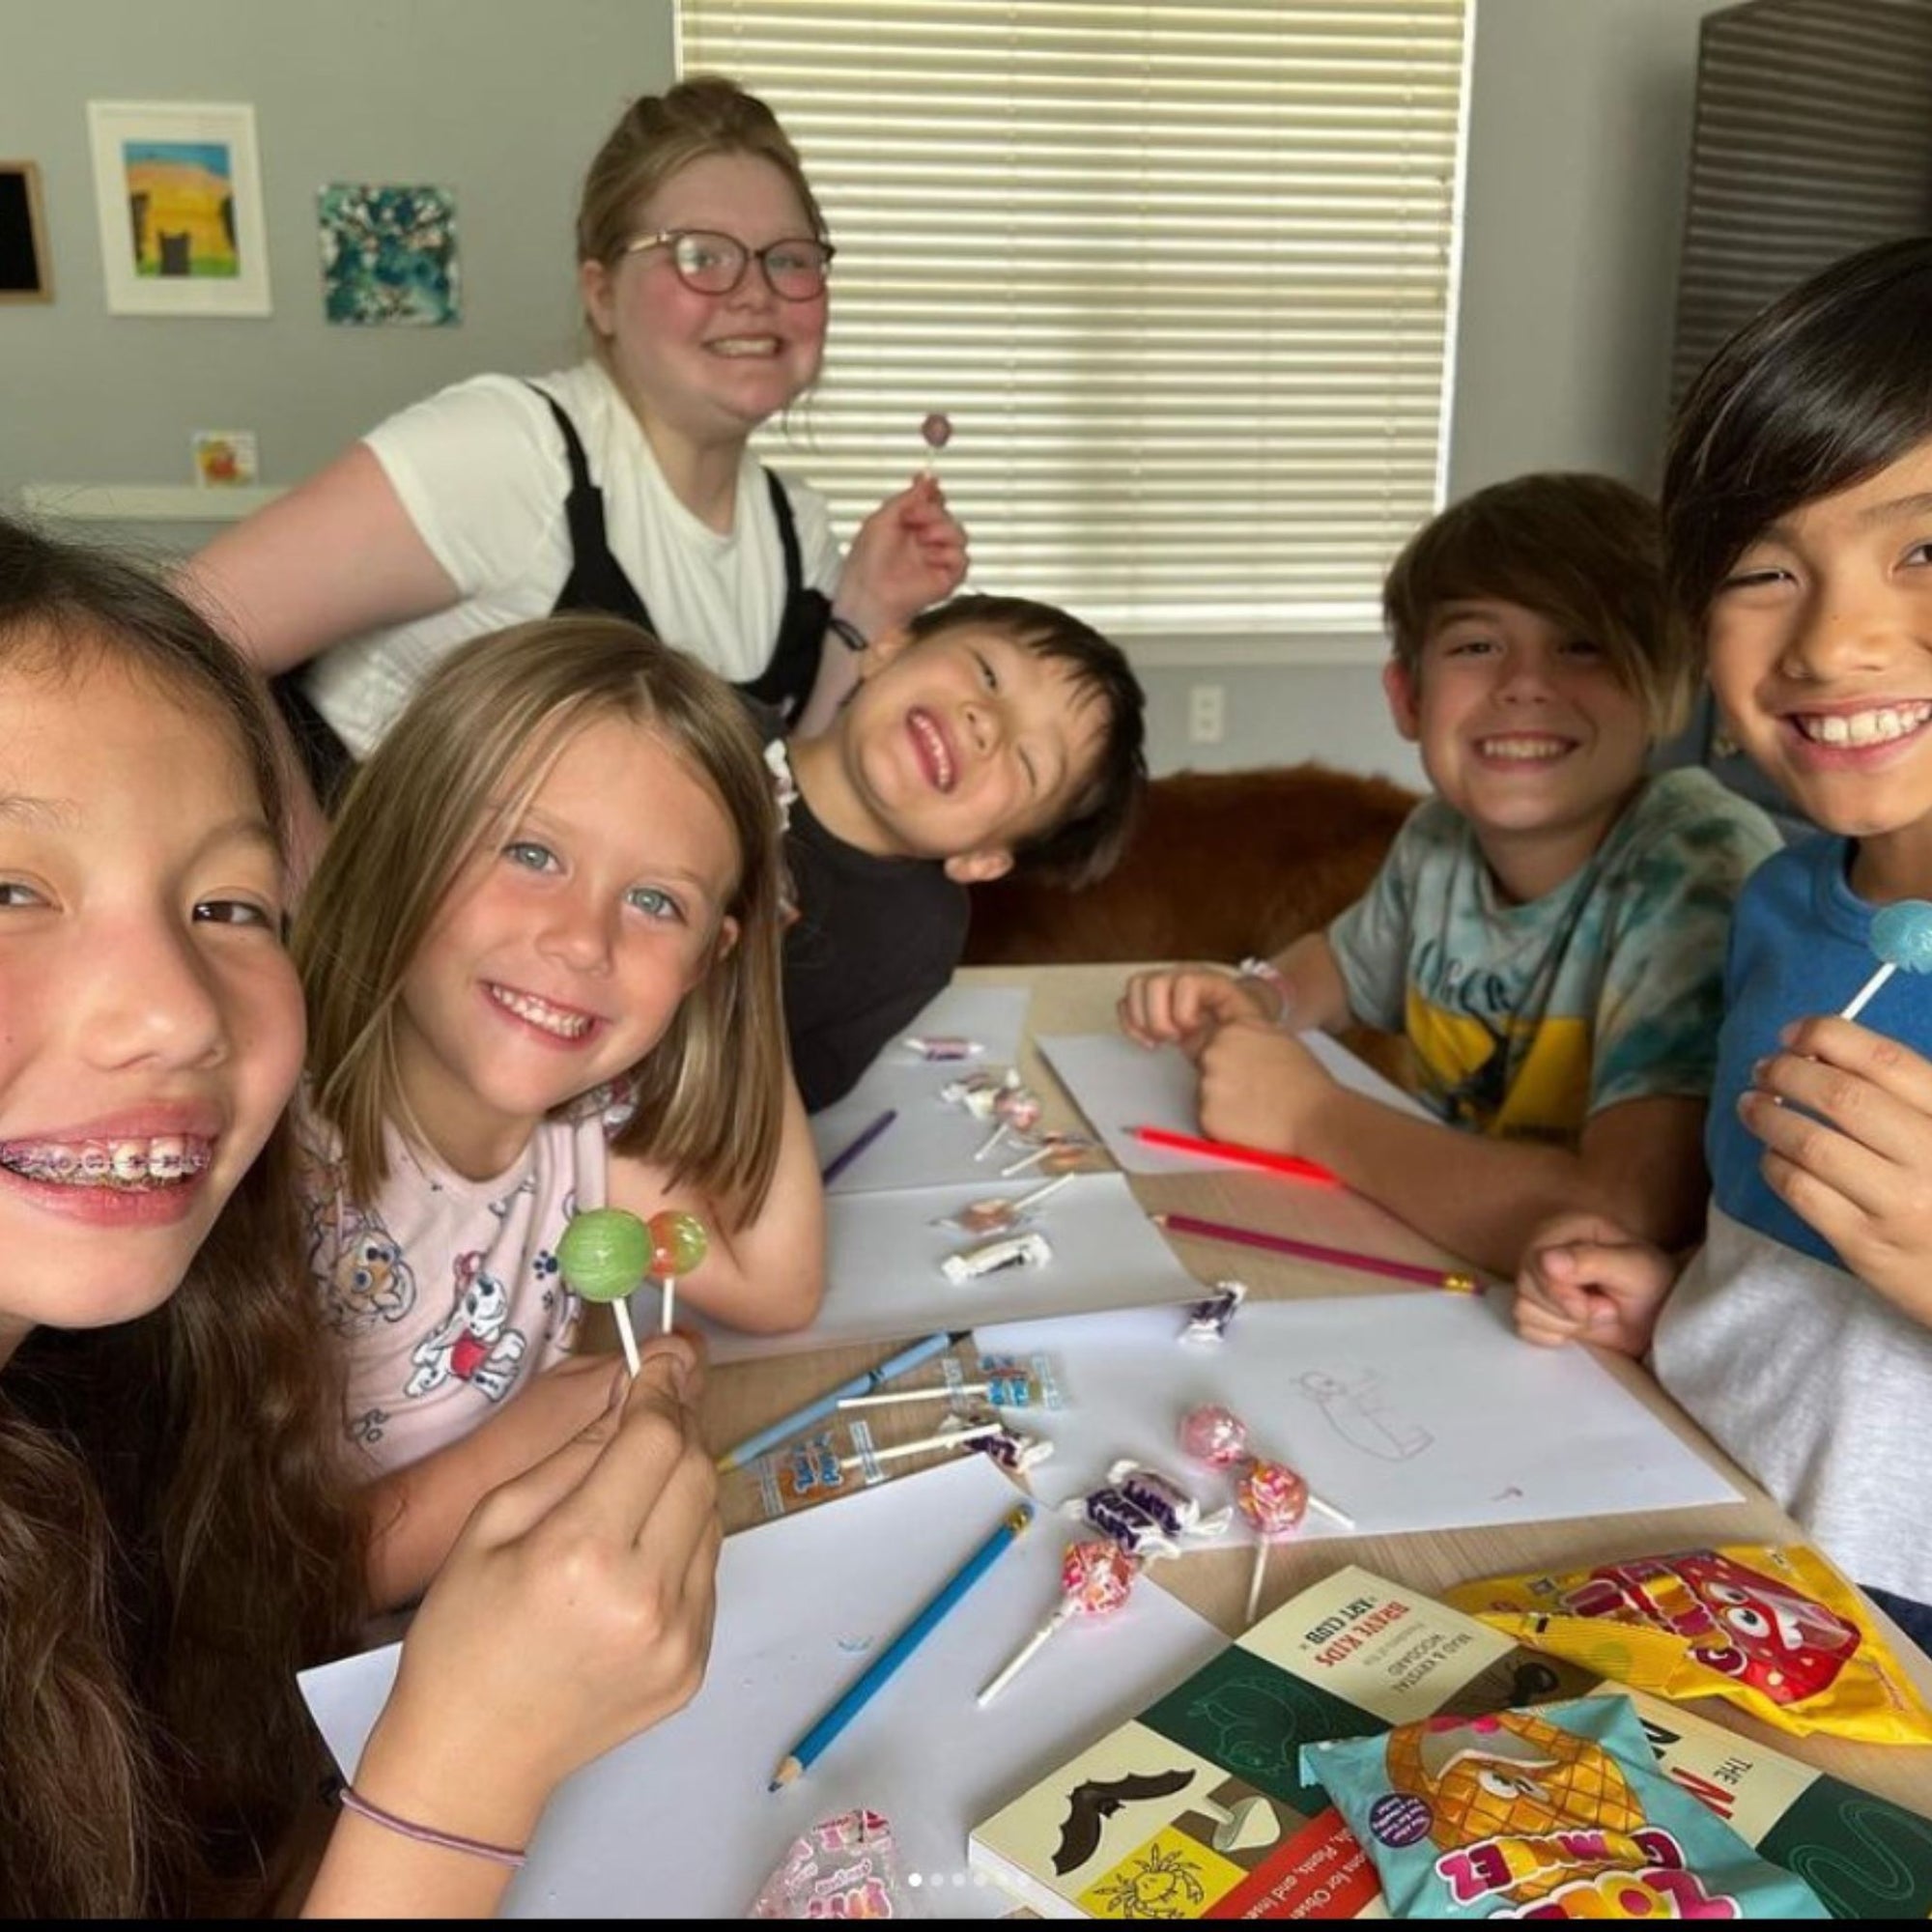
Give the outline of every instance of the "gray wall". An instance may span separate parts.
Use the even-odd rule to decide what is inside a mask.
[[[0,310],[0,495],[24,481],[186,481],[190,429],[257,427],[265,482],[294,481],[387,411],[474,369],[540,370],[570,354],[576,327],[569,239],[576,188],[592,147],[624,99],[671,72],[671,0],[181,0],[164,9],[143,0],[0,0],[0,150],[43,163],[59,301]],[[1448,483],[1452,496],[1533,467],[1593,468],[1654,483],[1662,425],[1698,23],[1718,0],[1478,0]],[[83,103],[88,98],[245,99],[258,108],[276,311],[269,321],[175,321],[104,314]],[[1417,765],[1385,719],[1376,640],[1362,639],[1353,662],[1175,667],[1148,661],[1155,769],[1216,768],[1314,757],[1415,781]],[[321,320],[312,196],[327,179],[438,182],[456,189],[467,320],[453,330],[331,328]],[[1204,680],[1224,686],[1227,737],[1215,747],[1186,741],[1188,689]]]

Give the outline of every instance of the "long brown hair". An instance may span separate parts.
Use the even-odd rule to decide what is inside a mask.
[[[315,1107],[341,1136],[353,1193],[367,1201],[385,1179],[384,1123],[410,1130],[396,1045],[401,987],[415,953],[469,857],[516,816],[573,734],[601,718],[621,718],[656,734],[717,798],[738,843],[740,874],[724,909],[739,923],[738,943],[687,994],[660,1040],[632,1071],[637,1112],[613,1144],[705,1190],[737,1223],[756,1216],[776,1169],[788,1070],[781,1004],[778,829],[773,785],[741,701],[714,673],[623,619],[577,613],[533,621],[472,640],[442,661],[356,776],[303,899],[293,942],[310,1010],[308,1069]]]
[[[358,1531],[339,1471],[340,1398],[300,1264],[286,1129],[279,1128],[224,1209],[175,1295],[149,1316],[105,1329],[72,1332],[39,1327],[9,1361],[0,1389],[0,1912],[12,1916],[148,1916],[260,1904],[277,1842],[321,1772],[294,1672],[345,1646],[359,1601]],[[122,661],[231,737],[243,753],[272,827],[283,825],[271,729],[255,676],[193,611],[141,571],[0,520],[0,659],[56,680],[103,658]]]

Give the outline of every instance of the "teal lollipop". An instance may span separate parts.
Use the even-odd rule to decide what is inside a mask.
[[[586,1300],[611,1304],[629,1370],[635,1378],[640,1363],[625,1299],[652,1270],[653,1241],[644,1222],[630,1210],[607,1208],[581,1211],[568,1223],[557,1248],[558,1264],[566,1285]]]
[[[664,1209],[650,1217],[647,1230],[650,1247],[649,1273],[663,1283],[663,1333],[670,1333],[676,1278],[692,1272],[703,1260],[708,1250],[708,1233],[698,1218],[683,1210]]]
[[[1840,1017],[1854,1019],[1896,969],[1921,974],[1932,972],[1932,903],[1909,898],[1881,908],[1871,919],[1868,941],[1882,964],[1842,1010]]]

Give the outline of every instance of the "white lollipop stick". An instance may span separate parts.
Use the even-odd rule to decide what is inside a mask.
[[[991,1383],[982,1381],[954,1384],[944,1384],[908,1390],[878,1393],[840,1399],[837,1406],[842,1408],[895,1405],[937,1400],[950,1400],[956,1396],[986,1395],[991,1392]]]
[[[1011,1204],[1013,1213],[1017,1215],[1033,1208],[1071,1182],[1077,1177],[1069,1173],[1058,1177],[1026,1193]]]
[[[662,1334],[667,1335],[672,1333],[675,1285],[675,1277],[667,1276],[662,1281]]]
[[[1055,1143],[1047,1142],[1016,1160],[1002,1168],[1000,1172],[1002,1178],[1011,1178],[1045,1159],[1055,1149]]]
[[[1895,962],[1888,961],[1882,963],[1860,990],[1842,1009],[1839,1016],[1847,1020],[1854,1020],[1896,970]]]
[[[977,1703],[982,1708],[991,1703],[1044,1645],[1054,1633],[1075,1613],[1071,1601],[1064,1601],[1049,1619],[1037,1631],[978,1694]]]
[[[635,1378],[640,1371],[640,1358],[626,1300],[621,1297],[611,1303],[630,1376]]]
[[[1000,1432],[1004,1425],[995,1420],[964,1430],[873,1449],[867,1455],[856,1455],[840,1459],[838,1466],[841,1470],[864,1467],[867,1461],[878,1463],[936,1449],[952,1449]]]
[[[1311,1490],[1306,1498],[1308,1507],[1321,1513],[1341,1527],[1352,1531],[1358,1528],[1355,1520],[1317,1495]]]
[[[1267,1540],[1258,1535],[1243,1622],[1251,1626],[1255,1619],[1266,1564],[1269,1547]]]

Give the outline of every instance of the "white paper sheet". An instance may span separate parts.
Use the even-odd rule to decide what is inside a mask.
[[[845,1149],[888,1107],[898,1110],[895,1122],[827,1187],[832,1195],[943,1184],[986,1173],[973,1158],[991,1129],[961,1107],[940,1100],[940,1092],[950,1081],[977,1067],[1010,1065],[1017,1063],[1030,995],[1025,987],[952,986],[940,993],[899,1036],[952,1035],[979,1040],[986,1051],[968,1063],[925,1063],[895,1043],[888,1045],[848,1094],[812,1117],[810,1126],[821,1168]]]
[[[1070,1399],[1065,1409],[1027,1411],[1027,1433],[1053,1438],[1057,1453],[1029,1474],[1042,1499],[1061,1500],[1097,1486],[1109,1462],[1128,1456],[1167,1471],[1208,1506],[1233,1499],[1229,1479],[1189,1462],[1178,1443],[1180,1419],[1199,1403],[1222,1403],[1248,1424],[1255,1452],[1291,1463],[1324,1499],[1355,1520],[1358,1534],[1387,1534],[1698,1506],[1738,1499],[1733,1487],[1582,1349],[1545,1350],[1519,1341],[1509,1323],[1506,1291],[1484,1296],[1423,1293],[1244,1304],[1220,1346],[1179,1345],[1171,1312],[1143,1311],[977,1328],[976,1343],[988,1355],[1047,1351]],[[1347,1534],[1311,1511],[1300,1538]]]
[[[1127,1172],[1154,1174],[1189,1173],[1237,1164],[1215,1157],[1151,1147],[1124,1131],[1131,1125],[1150,1125],[1198,1136],[1195,1067],[1176,1046],[1147,1050],[1120,1033],[1041,1037],[1035,1042],[1120,1166]],[[1325,1033],[1308,1032],[1296,1036],[1341,1085],[1424,1119],[1434,1118],[1413,1098]]]
[[[1116,1617],[1079,1620],[1054,1636],[1014,1688],[982,1712],[976,1692],[1060,1602],[1058,1569],[1066,1535],[1045,1515],[994,1563],[799,1781],[775,1794],[766,1785],[780,1760],[980,1544],[1019,1493],[983,1459],[971,1458],[727,1539],[721,1560],[717,1630],[705,1685],[687,1710],[579,1772],[554,1797],[504,1902],[506,1917],[741,1917],[796,1834],[815,1821],[863,1804],[890,1818],[922,1911],[982,1919],[1010,1912],[1010,1898],[967,1875],[967,1833],[982,1817],[1224,1648],[1224,1635],[1163,1590],[1143,1586]],[[301,1690],[345,1776],[352,1770],[395,1673],[395,1646],[302,1674]]]
[[[809,1328],[787,1335],[751,1335],[700,1321],[694,1310],[687,1319],[706,1333],[713,1360],[725,1362],[804,1351],[849,1342],[891,1339],[1034,1317],[1196,1300],[1206,1292],[1152,1225],[1120,1174],[1076,1176],[1045,1202],[1030,1227],[1045,1236],[1054,1252],[1047,1264],[1009,1268],[954,1286],[940,1270],[941,1260],[985,1238],[933,1224],[977,1198],[1017,1198],[1040,1183],[1034,1177],[981,1180],[978,1185],[835,1196],[827,1202],[828,1289],[818,1318]]]

